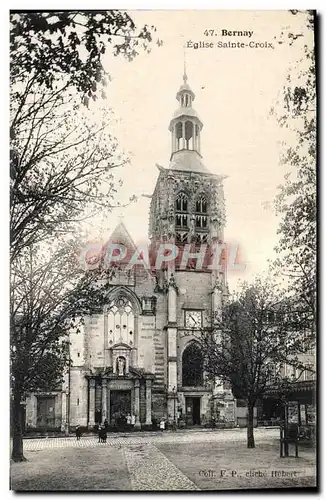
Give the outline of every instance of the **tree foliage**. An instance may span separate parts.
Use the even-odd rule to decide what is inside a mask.
[[[211,331],[203,331],[199,338],[204,358],[204,370],[212,381],[218,380],[231,383],[234,396],[247,402],[248,412],[248,447],[254,447],[253,422],[253,408],[256,402],[265,392],[268,386],[279,383],[284,377],[284,365],[289,364],[302,372],[307,368],[302,361],[301,354],[306,352],[309,342],[309,338],[297,332],[303,332],[307,326],[307,318],[293,313],[292,305],[286,298],[270,281],[257,278],[252,285],[244,283],[238,293],[234,293],[224,305],[221,312],[216,315],[214,327]]]
[[[100,123],[95,123],[80,103],[88,104],[89,98],[96,99],[102,86],[106,84],[108,75],[103,66],[103,58],[110,46],[114,55],[120,54],[131,60],[143,49],[148,50],[155,28],[146,26],[138,30],[130,16],[124,12],[115,10],[102,12],[69,12],[35,13],[31,12],[11,14],[11,68],[10,128],[11,144],[10,164],[11,185],[11,257],[15,258],[24,248],[58,232],[71,232],[71,224],[84,217],[86,212],[91,216],[96,210],[111,208],[114,189],[112,169],[127,161],[116,154],[117,144],[108,132],[110,123],[108,111],[103,111]]]
[[[284,185],[280,186],[275,205],[277,211],[281,216],[281,221],[278,232],[280,239],[276,250],[279,255],[276,263],[278,271],[285,275],[289,286],[289,293],[296,302],[296,307],[311,317],[311,329],[315,330],[316,318],[316,223],[317,215],[316,196],[317,192],[316,173],[316,80],[315,53],[313,41],[314,13],[310,11],[304,12],[292,11],[293,15],[303,15],[306,21],[303,26],[301,33],[288,33],[288,38],[293,46],[302,42],[302,57],[289,72],[286,83],[283,89],[283,100],[274,111],[281,126],[287,129],[289,139],[285,141],[281,161],[286,170]]]
[[[14,425],[12,457],[16,460],[24,460],[23,456],[20,401],[32,392],[58,390],[61,386],[64,373],[70,362],[69,335],[72,330],[78,331],[83,323],[83,316],[102,310],[107,299],[110,282],[111,270],[99,268],[85,272],[78,259],[81,249],[80,242],[75,239],[52,240],[51,246],[45,246],[44,243],[24,249],[19,258],[13,261],[11,272],[10,320],[11,348],[11,386],[15,404],[13,413]]]
[[[103,306],[110,281],[110,269],[97,269],[84,272],[78,259],[81,248],[77,240],[52,241],[51,248],[45,249],[44,245],[36,245],[25,250],[22,257],[13,263],[10,307],[11,327],[11,362],[14,386],[25,394],[34,390],[53,390],[62,377],[63,369],[69,360],[66,348],[70,329],[78,326],[83,314],[90,314]]]
[[[11,141],[11,191],[10,206],[11,252],[12,258],[16,258],[22,249],[55,234],[70,232],[75,224],[86,216],[90,217],[102,210],[109,211],[114,205],[113,199],[116,192],[113,169],[126,164],[127,159],[118,154],[117,142],[108,131],[110,126],[110,112],[103,110],[100,124],[95,122],[90,112],[77,104],[75,98],[66,94],[67,84],[54,90],[45,91],[34,87],[35,82],[33,77],[26,86],[23,94],[16,91],[11,103],[11,124],[15,132]]]
[[[153,35],[156,30],[154,26],[144,26],[138,29],[133,20],[128,13],[118,10],[102,11],[27,12],[11,13],[10,47],[11,59],[11,84],[23,83],[34,73],[37,84],[52,90],[59,77],[85,97],[86,101],[90,98],[96,100],[99,87],[106,84],[108,75],[103,66],[103,58],[111,46],[113,55],[121,55],[131,60],[138,55],[140,50],[149,51]]]

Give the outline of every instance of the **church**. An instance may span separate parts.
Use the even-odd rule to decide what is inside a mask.
[[[154,422],[164,418],[169,424],[176,420],[181,427],[210,425],[212,418],[231,427],[236,425],[236,402],[229,387],[207,380],[203,368],[203,361],[197,338],[203,328],[211,327],[215,313],[220,310],[223,298],[227,293],[226,270],[203,265],[198,267],[191,252],[185,266],[175,261],[160,269],[137,266],[127,270],[122,266],[116,270],[111,280],[107,304],[100,313],[86,317],[81,331],[71,332],[70,341],[71,366],[63,384],[57,391],[30,395],[26,401],[26,427],[68,430],[78,425],[91,429],[105,420],[113,427],[120,415],[132,415],[135,429],[151,428]],[[169,164],[165,167],[158,166],[158,178],[151,198],[149,220],[149,239],[152,245],[164,241],[184,249],[187,245],[194,249],[201,245],[211,246],[224,240],[225,212],[223,186],[224,176],[211,173],[204,163],[201,151],[201,137],[203,124],[193,106],[195,95],[187,82],[186,72],[176,96],[178,105],[168,127],[171,137],[171,150]],[[132,249],[136,247],[124,223],[120,222],[109,240]]]

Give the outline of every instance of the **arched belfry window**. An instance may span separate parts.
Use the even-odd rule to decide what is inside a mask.
[[[194,149],[193,140],[193,123],[189,121],[188,120],[185,124],[185,148],[189,150],[190,149]]]
[[[134,345],[134,341],[135,319],[133,306],[130,300],[123,295],[119,295],[112,302],[108,310],[108,336],[109,346],[123,343],[133,347]]]
[[[200,145],[199,126],[197,125],[195,125],[194,146],[194,149],[200,152]]]
[[[196,212],[199,213],[207,213],[207,201],[205,196],[200,196],[196,201]]]
[[[192,103],[192,98],[190,94],[184,94],[181,99],[181,105],[184,107],[191,107]]]
[[[179,193],[179,194],[176,199],[175,206],[175,211],[176,213],[175,218],[175,222],[176,228],[188,228],[188,216],[189,218],[188,209],[188,198],[186,194],[184,193]]]
[[[181,212],[188,212],[188,199],[186,194],[185,193],[181,193],[177,196],[176,201],[176,211]]]
[[[188,198],[186,194],[181,192],[178,195],[175,202],[175,219],[176,239],[176,243],[182,243],[180,244],[186,243],[188,239],[189,225],[189,211],[188,209],[189,205]]]
[[[178,122],[175,127],[176,146],[176,150],[178,150],[182,149],[183,145],[183,129],[182,122]]]
[[[182,386],[187,387],[203,386],[203,359],[202,354],[199,347],[196,343],[190,343],[186,348],[183,353],[182,358]]]
[[[196,199],[195,208],[195,223],[196,229],[205,230],[209,229],[208,228],[208,221],[207,212],[208,208],[207,201],[206,197],[202,195]]]

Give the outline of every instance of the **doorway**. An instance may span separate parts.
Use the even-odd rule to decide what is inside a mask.
[[[37,427],[46,428],[55,428],[55,397],[41,397],[41,396],[37,398]]]
[[[126,417],[129,414],[131,414],[131,390],[110,390],[110,422],[114,423],[116,421],[122,417]]]
[[[199,397],[186,397],[186,422],[188,426],[196,425],[200,425],[201,424],[200,415],[200,402],[201,398]]]

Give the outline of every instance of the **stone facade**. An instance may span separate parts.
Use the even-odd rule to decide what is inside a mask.
[[[192,255],[183,267],[180,261],[171,262],[160,269],[149,269],[139,266],[127,271],[123,266],[113,276],[107,304],[101,313],[85,318],[84,326],[79,332],[71,332],[71,352],[72,366],[66,375],[62,390],[55,395],[55,414],[61,415],[55,422],[63,431],[78,425],[91,428],[106,419],[110,425],[115,425],[122,413],[131,415],[136,428],[151,426],[154,419],[179,420],[180,425],[206,425],[214,415],[233,426],[235,419],[235,403],[230,390],[219,385],[213,386],[207,382],[201,370],[200,352],[196,352],[196,338],[201,329],[211,326],[214,313],[220,309],[226,290],[226,276],[224,270],[209,269],[207,265],[197,267]],[[200,136],[203,125],[192,105],[195,96],[189,87],[186,75],[177,95],[179,106],[169,126],[172,142],[170,165],[166,168],[158,166],[159,174],[150,205],[149,236],[153,248],[161,243],[175,244],[184,252],[187,244],[190,252],[196,252],[200,244],[213,245],[222,241],[225,218],[223,187],[223,176],[214,175],[204,166],[200,150]],[[123,244],[128,248],[135,249],[135,245],[122,221],[111,236],[110,241]],[[37,398],[47,396],[39,394],[30,396],[27,401],[26,420],[29,427],[37,427]],[[189,346],[196,357],[193,370],[185,367],[185,360],[189,358]]]

